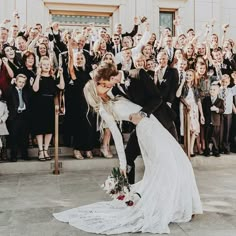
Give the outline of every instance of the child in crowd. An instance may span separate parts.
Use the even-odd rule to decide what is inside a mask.
[[[204,136],[205,134],[205,147],[204,154],[206,157],[210,156],[210,149],[209,145],[211,141],[213,145],[212,150],[213,154],[216,158],[220,156],[219,142],[220,142],[220,127],[221,123],[222,115],[223,114],[225,109],[224,106],[224,101],[218,97],[220,89],[220,86],[218,82],[213,82],[210,87],[210,96],[206,96],[203,100],[202,102],[203,112],[205,119]]]
[[[9,111],[9,117],[7,123],[8,128],[10,137],[10,161],[15,162],[17,161],[17,152],[19,148],[21,151],[21,155],[24,160],[29,160],[27,147],[28,149],[29,126],[29,90],[25,89],[25,85],[27,78],[24,74],[17,74],[15,83],[7,92],[7,104]]]
[[[232,152],[236,153],[236,95],[234,95],[233,98],[233,106],[232,111],[233,109],[232,116],[232,122],[230,138],[231,144],[231,152]],[[236,71],[234,71],[231,75],[231,76],[233,80],[234,85],[236,85]]]
[[[225,154],[229,154],[230,152],[230,133],[232,122],[233,101],[233,98],[236,94],[236,86],[235,86],[231,88],[227,87],[230,85],[230,76],[226,74],[225,73],[222,77],[221,82],[221,86],[219,94],[219,98],[221,98],[224,102],[225,110],[223,114],[222,119],[220,141],[220,151]]]
[[[9,134],[6,125],[6,121],[8,117],[8,113],[7,105],[5,101],[1,99],[2,97],[2,91],[0,88],[0,151],[0,161],[7,160],[6,143],[6,141],[5,136]]]

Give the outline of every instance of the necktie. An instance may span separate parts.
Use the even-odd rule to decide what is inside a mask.
[[[19,102],[19,108],[21,111],[24,107],[24,102],[22,96],[22,90],[20,89],[18,90]]]
[[[180,79],[179,84],[182,82],[183,78],[183,72],[181,70],[180,75]]]
[[[170,61],[172,58],[172,52],[171,48],[167,49],[169,50],[169,55],[168,53],[169,59]]]
[[[222,98],[224,101],[224,106],[226,109],[226,88],[223,88],[222,91]]]
[[[211,101],[213,105],[214,103],[216,99],[217,98],[211,97]]]
[[[163,72],[162,68],[159,70],[158,77],[160,84],[162,83],[163,79]]]

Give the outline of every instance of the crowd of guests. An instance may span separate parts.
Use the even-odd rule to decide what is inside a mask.
[[[236,55],[233,50],[235,41],[226,37],[229,25],[222,25],[223,35],[222,41],[214,31],[213,24],[206,25],[205,31],[196,36],[193,28],[183,32],[180,18],[175,19],[176,35],[167,27],[162,29],[160,35],[150,32],[150,27],[145,18],[139,19],[135,16],[133,28],[130,33],[123,33],[121,24],[116,24],[112,35],[108,33],[106,28],[102,27],[98,29],[89,25],[84,27],[80,30],[74,29],[72,33],[66,30],[62,31],[58,22],[54,22],[44,32],[40,23],[30,27],[24,26],[20,28],[18,24],[12,24],[7,20],[0,25],[0,133],[1,160],[6,159],[5,151],[7,146],[10,150],[9,161],[17,161],[19,149],[23,159],[28,160],[28,151],[29,141],[37,140],[38,151],[38,161],[44,161],[51,160],[48,150],[54,132],[55,98],[60,98],[65,104],[60,132],[63,137],[63,145],[74,147],[74,157],[78,159],[93,158],[94,150],[100,150],[100,154],[107,158],[112,158],[112,153],[110,149],[111,134],[105,123],[101,123],[96,113],[87,106],[83,91],[85,84],[92,79],[99,63],[111,63],[115,65],[132,79],[137,71],[143,70],[153,81],[156,87],[160,92],[162,100],[176,113],[174,119],[179,142],[183,143],[184,131],[184,121],[183,110],[186,106],[190,115],[190,136],[191,156],[198,154],[220,156],[221,153],[228,154],[236,151]],[[130,122],[124,122],[120,127],[123,133],[131,132],[134,127]],[[130,80],[124,80],[123,85],[129,86]],[[14,17],[18,23],[19,15],[15,12]],[[142,23],[143,32],[139,29]]]

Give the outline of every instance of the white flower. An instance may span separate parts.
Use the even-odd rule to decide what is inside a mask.
[[[130,83],[131,81],[128,77],[124,82],[126,88],[130,86]]]

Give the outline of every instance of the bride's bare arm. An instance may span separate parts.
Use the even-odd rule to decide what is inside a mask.
[[[116,149],[118,156],[120,164],[120,169],[125,172],[126,170],[127,163],[125,154],[123,141],[122,136],[119,130],[115,121],[114,117],[105,110],[103,106],[101,106],[99,110],[99,113],[104,121],[105,121],[112,134],[115,144]]]

